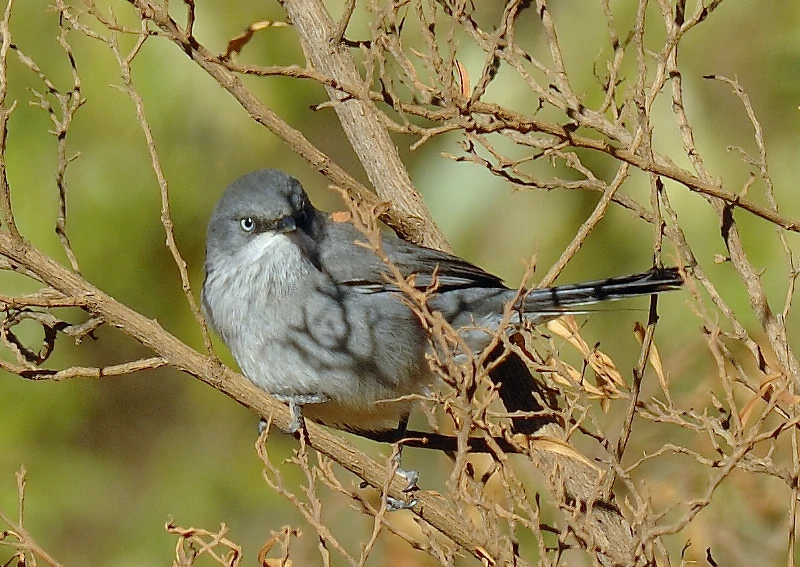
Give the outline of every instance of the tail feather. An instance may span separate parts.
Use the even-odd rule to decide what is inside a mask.
[[[654,268],[642,273],[576,284],[571,284],[531,290],[522,297],[518,306],[526,313],[553,313],[576,312],[569,307],[623,299],[628,297],[654,294],[679,289],[684,281],[679,268],[672,267],[668,268]]]

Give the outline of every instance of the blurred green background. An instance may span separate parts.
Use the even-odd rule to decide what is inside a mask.
[[[167,369],[123,377],[33,383],[0,373],[0,510],[12,515],[16,509],[15,470],[27,468],[26,527],[43,547],[67,565],[145,566],[170,563],[175,540],[162,529],[166,520],[212,529],[227,521],[231,539],[243,545],[250,565],[271,531],[287,524],[304,529],[310,543],[298,549],[296,560],[317,564],[316,540],[293,507],[263,484],[261,464],[253,451],[257,418],[229,399],[189,377]],[[70,37],[87,101],[69,131],[69,153],[81,155],[68,169],[68,231],[84,275],[94,284],[149,317],[195,347],[202,348],[201,336],[183,295],[159,219],[159,191],[131,101],[119,88],[119,67],[103,43],[73,33]],[[748,173],[733,145],[754,153],[751,126],[729,87],[700,78],[711,73],[739,77],[763,125],[782,214],[800,219],[796,190],[800,87],[800,4],[793,2],[750,3],[728,1],[682,45],[681,60],[689,113],[708,168],[734,192],[742,188]],[[142,96],[169,184],[176,238],[189,267],[196,298],[201,286],[205,224],[216,199],[234,178],[257,167],[278,167],[301,179],[319,208],[342,207],[324,178],[248,117],[235,101],[172,44],[152,37],[134,63],[134,80]],[[457,164],[440,156],[443,151],[458,153],[456,136],[439,138],[411,153],[412,138],[397,138],[412,178],[456,252],[517,286],[527,260],[535,256],[541,278],[591,211],[598,196],[567,191],[519,192],[473,164]],[[67,263],[53,228],[57,217],[55,140],[47,112],[28,103],[43,84],[10,53],[8,102],[18,101],[10,123],[7,158],[15,214],[21,232],[40,248]],[[771,480],[743,475],[723,488],[723,496],[670,544],[677,550],[691,538],[695,555],[711,545],[732,564],[747,564],[748,550],[758,549],[764,564],[785,564],[786,490]],[[663,297],[657,340],[682,405],[704,407],[718,382],[686,293]],[[309,107],[326,99],[324,90],[312,82],[277,78],[244,81],[273,109],[358,178],[365,179],[331,110],[312,112]],[[563,283],[647,269],[651,262],[652,228],[613,208],[559,280]],[[596,91],[591,67],[604,64],[608,49],[601,13],[595,3],[571,2],[552,7],[576,93]],[[725,253],[716,221],[701,197],[672,186],[670,194],[701,262],[751,331],[759,335],[742,288],[727,265],[713,266],[712,255]],[[24,0],[13,6],[12,39],[64,91],[72,85],[68,62],[58,44],[59,18],[46,0]],[[213,52],[224,53],[226,42],[255,21],[285,19],[277,3],[197,0],[196,37]],[[639,351],[631,332],[634,320],[645,320],[644,303],[634,309],[595,315],[583,327],[588,341],[600,341],[628,378]],[[746,245],[778,310],[786,294],[786,270],[779,242],[763,222],[737,212]],[[78,348],[62,340],[50,366],[114,364],[148,355],[140,345],[105,327]],[[243,60],[261,63],[301,63],[302,55],[290,27],[259,33],[243,52]],[[674,475],[682,466],[677,458],[674,469],[655,470],[647,480],[655,502],[665,505],[702,492],[706,478]],[[423,486],[443,489],[450,461],[422,451],[408,451],[406,464],[422,470]],[[657,149],[685,164],[666,94],[655,108],[665,127],[655,132]],[[425,554],[408,550],[388,538],[370,564],[434,564]],[[536,103],[529,92],[500,83],[488,94],[519,110]],[[637,438],[631,452],[653,451],[667,441],[692,443],[684,431],[660,432],[668,437]],[[344,540],[354,551],[371,530],[369,519],[359,519]],[[275,434],[270,442],[275,463],[290,455],[296,441]],[[0,278],[3,294],[32,290],[30,283],[3,273]],[[459,58],[477,78],[482,56],[467,45]],[[126,2],[106,2],[122,20],[133,22]],[[633,3],[612,2],[621,20],[632,18]],[[622,403],[605,416],[609,432],[621,420]],[[525,13],[518,29],[538,33],[534,15]],[[356,39],[367,24],[362,14],[347,33]],[[365,442],[361,444],[375,455],[389,449]],[[492,7],[483,14],[499,19],[502,7]],[[298,482],[294,468],[285,467],[289,482]],[[640,175],[641,195],[646,201],[647,179]],[[654,32],[651,47],[658,50],[662,37]],[[232,365],[224,346],[217,353]],[[329,3],[337,15],[342,3]]]

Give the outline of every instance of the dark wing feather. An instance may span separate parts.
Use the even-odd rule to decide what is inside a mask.
[[[432,284],[435,272],[439,291],[469,287],[506,288],[501,279],[462,259],[450,254],[406,242],[390,234],[385,234],[382,239],[383,249],[386,255],[405,277],[415,274],[415,286],[422,290]],[[324,241],[330,239],[338,243],[366,242],[366,238],[349,223],[326,220],[318,236],[321,240],[319,261],[322,268],[339,284],[357,287],[366,292],[397,291],[387,280],[388,271],[382,260],[368,247],[359,245],[347,246],[338,245],[332,246]]]

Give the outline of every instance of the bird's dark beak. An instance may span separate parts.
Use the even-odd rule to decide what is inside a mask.
[[[285,216],[278,221],[274,229],[276,233],[286,233],[296,231],[297,227],[295,220],[292,216]]]

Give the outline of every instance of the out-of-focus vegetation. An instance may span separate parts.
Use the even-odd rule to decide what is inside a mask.
[[[212,528],[224,521],[251,564],[271,532],[285,525],[304,528],[297,509],[266,486],[254,449],[257,418],[220,393],[170,368],[117,377],[31,382],[2,372],[0,381],[0,511],[14,513],[17,495],[14,474],[23,465],[27,469],[26,526],[38,543],[66,565],[149,566],[171,562],[175,539],[163,529],[166,521]],[[72,30],[68,36],[86,99],[68,132],[67,154],[77,156],[67,171],[68,232],[83,275],[96,286],[149,317],[199,350],[202,336],[183,295],[161,222],[159,189],[131,100],[120,88],[119,65],[103,43]],[[800,219],[800,203],[796,198],[800,47],[800,4],[724,2],[680,47],[687,112],[707,166],[734,193],[742,188],[751,170],[735,147],[754,153],[752,125],[728,84],[702,79],[707,73],[735,77],[748,93],[764,131],[776,197],[786,218]],[[258,167],[279,167],[300,178],[320,209],[343,207],[323,176],[248,116],[231,96],[170,42],[151,37],[133,64],[133,81],[142,97],[169,186],[176,240],[188,264],[195,297],[201,286],[205,223],[218,196],[233,178]],[[535,258],[540,278],[557,259],[597,201],[596,194],[568,190],[522,191],[474,164],[453,162],[441,153],[459,154],[458,137],[448,133],[411,152],[412,136],[395,137],[412,179],[456,252],[517,286],[528,259]],[[709,546],[720,564],[745,565],[758,558],[763,565],[787,564],[788,491],[772,477],[736,471],[728,477],[710,506],[668,543],[672,552],[691,541],[686,557],[701,559]],[[21,234],[60,261],[68,262],[54,230],[58,211],[56,140],[47,111],[30,103],[44,87],[38,77],[9,52],[8,101],[18,101],[9,123],[6,157],[14,211]],[[722,398],[717,372],[687,293],[662,297],[656,341],[679,405],[713,411],[709,391]],[[309,80],[247,77],[245,82],[266,104],[358,179],[366,179],[331,109],[310,110],[328,98],[323,87]],[[559,283],[645,270],[652,261],[653,227],[612,208],[559,278]],[[669,184],[671,202],[683,218],[682,226],[707,274],[753,335],[760,339],[759,322],[749,311],[747,294],[728,263],[714,264],[714,254],[726,255],[717,220],[699,195]],[[600,3],[561,2],[550,5],[575,93],[597,91],[593,67],[609,55]],[[63,30],[49,0],[16,0],[11,19],[12,40],[59,88],[71,87],[71,68],[57,37]],[[194,35],[207,48],[223,54],[228,41],[254,22],[287,19],[277,2],[197,2]],[[611,355],[628,378],[640,351],[632,332],[634,321],[647,319],[643,303],[586,318],[583,335]],[[752,261],[762,271],[766,293],[779,310],[787,291],[786,258],[768,223],[737,211],[737,220]],[[148,355],[138,343],[103,327],[79,347],[60,344],[49,366],[101,366]],[[648,475],[646,493],[657,508],[701,494],[708,479],[694,469],[685,475],[681,456],[673,456],[639,472]],[[303,55],[291,26],[257,32],[240,57],[263,64],[303,64]],[[661,425],[634,439],[628,453],[634,458],[671,443],[714,454],[688,430]],[[425,488],[443,489],[452,464],[445,456],[409,449],[406,465],[420,469]],[[502,73],[487,93],[493,100],[526,113],[539,102]],[[390,537],[379,541],[377,555],[388,564],[439,564]],[[656,150],[687,166],[675,123],[654,132]],[[522,14],[516,33],[532,45],[542,45],[533,9]],[[135,28],[139,19],[127,2],[107,0],[100,7]],[[292,556],[298,565],[319,563],[314,535],[310,532]],[[7,296],[35,289],[19,275],[1,273],[0,291]],[[273,433],[270,439],[273,463],[290,456],[297,441]],[[485,54],[467,45],[458,60],[478,78]],[[370,27],[360,1],[346,36],[361,40]],[[344,539],[354,549],[368,536],[373,520],[365,516]],[[623,419],[624,405],[612,405],[602,424],[610,432]],[[634,18],[636,3],[611,2],[619,20]],[[670,97],[664,96],[653,109],[670,125]],[[641,200],[648,202],[649,180],[636,172],[626,187],[641,179]],[[481,6],[483,19],[500,18],[503,6]],[[373,454],[389,452],[386,446],[353,439]],[[645,382],[642,398],[660,394],[657,382]],[[170,7],[176,20],[185,18],[185,7],[173,0]],[[337,502],[325,511],[329,521],[347,504]],[[299,471],[286,467],[287,482],[300,483]],[[607,164],[597,162],[596,176],[614,174]],[[329,2],[331,13],[339,15],[342,2]],[[223,361],[233,364],[223,346],[217,346]],[[663,38],[653,35],[651,48],[657,51]],[[679,262],[669,244],[664,257]],[[798,323],[791,317],[788,330],[796,334]],[[636,80],[632,65],[624,79]]]

